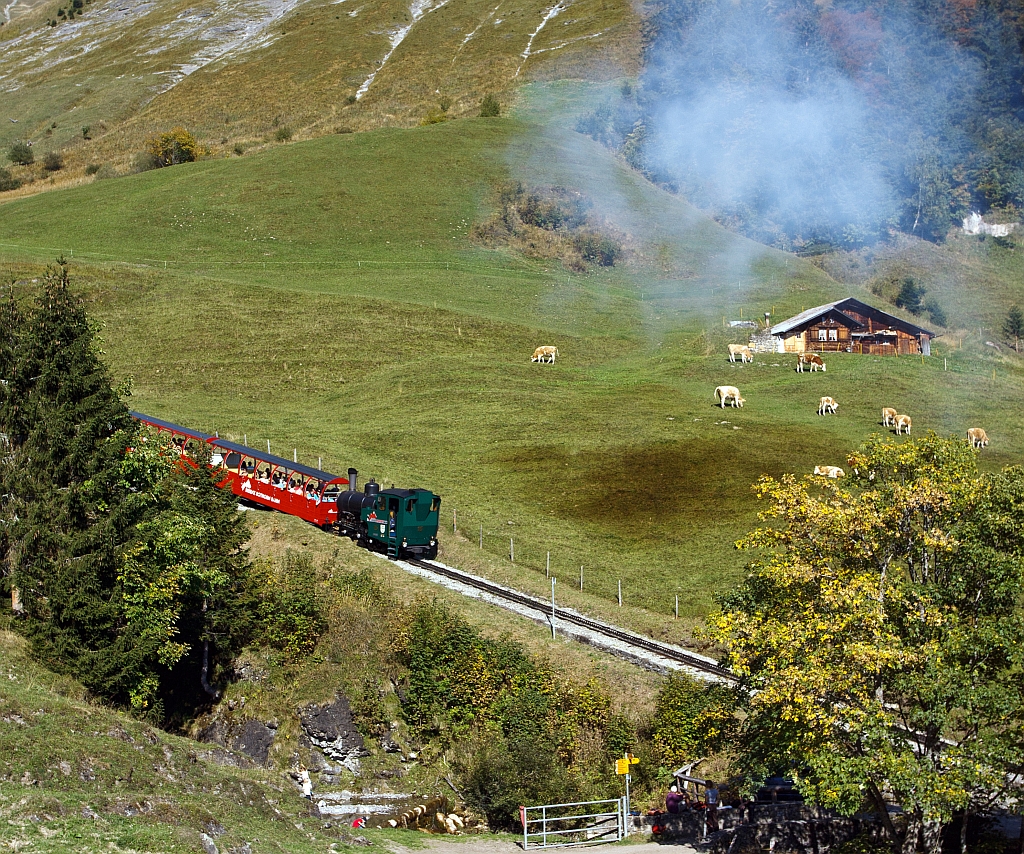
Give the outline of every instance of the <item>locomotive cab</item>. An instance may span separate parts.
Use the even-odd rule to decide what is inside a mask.
[[[440,497],[426,489],[389,489],[378,492],[372,481],[362,493],[346,492],[339,499],[339,518],[344,514],[350,517],[358,514],[362,523],[360,540],[368,547],[387,553],[389,557],[415,557],[429,559],[436,558]]]

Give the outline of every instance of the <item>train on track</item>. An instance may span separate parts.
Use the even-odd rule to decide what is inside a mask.
[[[385,553],[388,557],[432,559],[437,556],[440,497],[427,489],[381,489],[372,478],[358,491],[356,468],[349,468],[347,477],[342,477],[242,445],[137,412],[131,412],[132,417],[168,439],[181,455],[188,456],[202,445],[210,446],[211,466],[223,475],[219,485],[230,490],[243,502],[296,516],[325,530],[349,537],[362,547]]]

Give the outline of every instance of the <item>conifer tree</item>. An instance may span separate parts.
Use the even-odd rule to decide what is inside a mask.
[[[91,328],[80,300],[70,291],[67,264],[61,259],[47,271],[37,302],[18,323],[16,308],[6,308],[5,333],[15,341],[6,366],[10,374],[0,410],[0,431],[8,435],[12,452],[0,474],[7,512],[5,566],[11,585],[20,590],[25,610],[22,626],[37,653],[52,667],[75,672],[90,688],[108,697],[120,694],[119,681],[130,656],[118,631],[117,604],[112,595],[116,581],[116,548],[136,520],[120,497],[120,464],[135,428],[98,357]]]

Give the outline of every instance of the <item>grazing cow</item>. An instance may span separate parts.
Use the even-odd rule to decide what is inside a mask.
[[[715,396],[716,402],[720,401],[723,410],[727,400],[731,400],[734,408],[743,406],[745,399],[741,397],[738,388],[733,386],[720,386],[715,389]]]
[[[734,363],[737,355],[741,357],[741,363],[753,362],[753,354],[748,345],[734,344],[728,344],[729,356],[729,360]]]
[[[975,448],[982,448],[987,446],[989,442],[985,429],[980,428],[969,428],[967,432],[967,441]]]
[[[841,467],[829,465],[827,466],[815,466],[814,470],[814,474],[831,478],[845,477],[845,473]]]
[[[531,358],[531,362],[554,363],[559,351],[556,346],[541,346],[536,348]]]
[[[896,409],[888,407],[884,407],[882,410],[882,420],[883,426],[892,426],[895,424],[895,420],[898,414]]]
[[[831,397],[825,396],[820,398],[820,402],[818,410],[818,415],[825,415],[828,411],[835,415],[839,404]]]
[[[910,435],[912,423],[912,420],[910,416],[901,414],[896,416],[894,423],[896,430],[896,435],[900,435],[904,430],[907,435]]]
[[[821,372],[826,372],[826,366],[821,357],[814,353],[804,353],[799,356],[797,367],[797,372],[804,372],[805,366],[809,366],[810,372],[815,372],[820,368]]]

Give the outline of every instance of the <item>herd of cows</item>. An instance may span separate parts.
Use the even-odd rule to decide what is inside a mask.
[[[881,410],[883,426],[895,428],[896,435],[910,435],[913,419],[908,415],[898,413],[895,408],[885,407]],[[723,410],[728,402],[734,408],[742,408],[745,400],[736,386],[722,385],[715,388],[714,400]],[[796,368],[797,372],[826,372],[827,368],[821,356],[811,351],[799,354]],[[741,363],[753,362],[753,352],[748,345],[728,344],[729,362],[735,363],[738,357]],[[973,427],[967,430],[967,440],[976,450],[988,446],[989,440],[985,429]],[[531,358],[532,362],[553,363],[558,353],[557,346],[542,346],[536,348]],[[830,396],[821,396],[817,411],[819,415],[837,414],[839,403]],[[816,466],[813,474],[836,478],[844,475],[843,469],[835,466]]]

